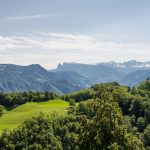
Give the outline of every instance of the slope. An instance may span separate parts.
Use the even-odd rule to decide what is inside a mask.
[[[66,113],[66,109],[69,105],[68,102],[61,100],[53,100],[46,102],[42,102],[38,103],[34,102],[27,103],[16,108],[11,111],[8,112],[3,115],[0,119],[0,131],[1,131],[6,128],[9,129],[13,129],[17,127],[18,125],[22,123],[26,120],[39,115],[40,113],[41,112],[45,114],[49,115],[54,112],[58,112],[57,113],[62,115]]]
[[[120,79],[120,83],[126,85],[130,86],[134,86],[138,84],[140,82],[144,80],[148,77],[150,77],[150,70],[138,70],[140,71],[136,71],[131,73],[126,76],[121,80]]]
[[[0,92],[16,92],[35,91],[48,91],[53,92],[59,94],[67,93],[86,88],[90,86],[91,85],[90,81],[86,78],[80,75],[75,72],[50,72],[44,68],[39,65],[35,64],[36,65],[22,66],[15,65],[9,64],[1,64],[0,67]]]

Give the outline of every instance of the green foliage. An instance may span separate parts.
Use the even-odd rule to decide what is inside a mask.
[[[19,127],[12,132],[7,130],[2,133],[0,137],[0,148],[3,149],[36,149],[43,150],[41,149],[62,150],[83,150],[90,149],[88,150],[107,149],[115,149],[144,150],[143,144],[136,136],[131,133],[127,132],[127,127],[123,123],[123,117],[120,109],[117,103],[110,100],[94,99],[96,100],[89,100],[86,102],[82,102],[78,107],[76,115],[68,115],[64,117],[56,117],[58,116],[47,117],[42,114],[38,117],[25,121],[24,124]]]
[[[23,125],[12,132],[8,131],[3,132],[0,139],[0,145],[1,149],[12,149],[13,146],[13,149],[37,149],[42,150],[43,148],[48,149],[57,150],[61,150],[62,148],[62,146],[58,138],[54,136],[53,131],[54,130],[50,127],[49,127],[51,123],[49,119],[45,118],[41,115],[38,118],[27,121]]]
[[[69,98],[69,105],[71,106],[75,106],[75,100],[71,98],[70,100]]]
[[[78,92],[75,92],[71,94],[65,95],[63,97],[64,100],[69,101],[69,99],[75,99],[76,102],[84,101],[92,98],[93,96],[93,91],[90,89],[85,89],[87,90],[82,90]]]
[[[121,111],[119,108],[118,104],[116,102],[112,102],[108,100],[96,99],[97,100],[92,100],[82,103],[82,105],[79,105],[79,110],[81,111],[77,112],[82,114],[81,118],[80,116],[81,122],[81,132],[79,137],[80,145],[80,149],[88,149],[92,150],[103,149],[107,150],[108,149],[133,149],[140,150],[144,149],[142,142],[135,136],[134,135],[127,132],[127,127],[123,125],[123,119]],[[85,105],[84,107],[82,106]]]
[[[128,127],[128,129],[127,130],[132,132],[133,133],[142,137],[142,134],[147,125],[150,124],[150,81],[148,78],[147,80],[140,83],[139,86],[130,88],[128,87],[122,86],[116,83],[111,83],[101,84],[93,86],[89,89],[88,88],[88,93],[90,93],[90,98],[88,97],[86,92],[85,96],[83,95],[84,91],[78,92],[68,95],[68,100],[73,94],[73,97],[77,98],[78,100],[85,101],[89,99],[94,99],[99,98],[103,100],[109,99],[110,100],[113,102],[117,102],[124,116],[127,116],[124,122]],[[87,113],[87,106],[86,106],[81,103],[79,105],[80,112],[84,113],[82,114]],[[146,145],[149,146],[150,148],[150,145]]]
[[[22,93],[0,93],[0,105],[2,105],[10,109],[11,107],[11,109],[19,105],[23,104],[27,102],[41,102],[55,99],[61,97],[56,94],[51,92],[24,92]]]
[[[143,131],[145,127],[145,121],[143,117],[139,117],[137,120],[137,127],[139,131],[139,132],[143,132]]]
[[[4,106],[0,105],[0,118],[4,113],[5,109]]]
[[[65,149],[70,150],[74,150],[78,149],[77,143],[77,139],[80,128],[78,123],[76,123],[76,117],[74,116],[69,116],[62,118],[57,118],[51,119],[53,118],[45,117],[42,113],[39,117],[35,118],[29,120],[24,122],[24,124],[12,132],[8,131],[3,132],[1,136],[0,137],[0,148],[3,149],[29,149],[29,150],[33,149],[37,149],[41,150],[45,149],[54,150],[60,150]]]
[[[149,124],[144,131],[143,136],[144,134],[144,138],[145,144],[146,146],[150,147],[150,124]]]

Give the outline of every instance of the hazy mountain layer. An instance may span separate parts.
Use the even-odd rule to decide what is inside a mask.
[[[48,91],[55,92],[60,94],[67,93],[80,90],[89,87],[94,84],[108,82],[112,82],[116,81],[129,86],[133,86],[137,84],[148,77],[150,77],[150,62],[143,62],[130,61],[123,63],[117,63],[113,62],[101,63],[93,65],[84,64],[70,63],[64,63],[63,65],[59,64],[57,69],[48,71],[39,65],[20,66],[16,65],[8,64],[0,64],[0,92],[10,92],[15,91],[19,92],[26,91]]]
[[[24,91],[50,91],[62,94],[65,93],[71,92],[85,88],[89,87],[91,84],[89,80],[84,77],[76,73],[70,72],[60,72],[54,73],[56,72],[50,72],[45,69],[39,65],[21,66],[5,64],[1,65],[0,66],[0,91],[3,92],[10,92],[15,91],[19,92]]]
[[[110,62],[106,62],[92,65],[88,64],[70,63],[59,64],[56,70],[53,71],[74,71],[84,76],[90,80],[91,80],[93,84],[98,83],[112,82],[116,81],[122,83],[123,83],[126,85],[135,85],[145,78],[146,76],[150,76],[149,69],[150,71],[150,62],[138,62],[134,60],[133,60],[126,62],[122,63]],[[141,71],[144,70],[143,74],[144,72],[148,72],[144,75],[139,71]],[[132,84],[129,83],[131,83],[130,74],[132,75],[133,81],[132,79]],[[137,76],[138,76],[138,78],[134,78]]]

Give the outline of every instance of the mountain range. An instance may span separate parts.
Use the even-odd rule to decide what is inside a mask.
[[[20,66],[16,65],[8,64],[1,64],[0,67],[0,91],[3,92],[15,92],[34,91],[49,91],[61,94],[75,91],[89,87],[91,84],[88,79],[82,76],[75,72],[69,71],[54,72],[50,72],[39,65]]]
[[[61,71],[72,71],[76,72],[81,75],[89,79],[93,84],[109,82],[116,82],[116,81],[122,84],[129,86],[133,86],[150,76],[150,61],[148,62],[138,62],[134,60],[132,60],[125,62],[121,63],[117,63],[113,61],[108,62],[104,62],[96,64],[89,64],[71,63],[67,63],[59,64],[57,67],[57,69],[53,70],[54,72]]]
[[[117,63],[112,61],[110,62],[104,62],[96,64],[67,63],[58,64],[57,68],[53,70],[48,70],[37,64],[26,66],[22,66],[10,64],[0,64],[0,92],[13,92],[34,91],[49,91],[61,94],[68,93],[80,90],[89,87],[94,84],[101,83],[110,82],[114,82],[116,81],[122,84],[129,86],[133,86],[137,84],[148,77],[150,77],[150,62],[138,62],[134,60],[122,63]]]

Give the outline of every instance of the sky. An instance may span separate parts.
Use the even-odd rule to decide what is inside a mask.
[[[150,0],[0,0],[0,63],[6,64],[7,63],[22,65],[36,64],[40,64],[46,68],[51,69],[56,67],[58,63],[68,62],[91,63],[96,63],[110,61],[114,61],[121,62],[130,60],[145,61],[150,61],[150,7]]]

